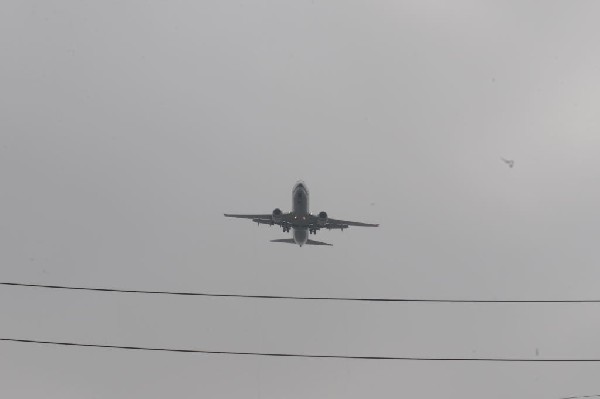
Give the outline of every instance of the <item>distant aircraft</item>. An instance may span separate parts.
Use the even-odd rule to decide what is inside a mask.
[[[316,241],[309,239],[309,234],[316,234],[318,230],[324,228],[329,230],[334,229],[342,230],[351,226],[374,227],[378,227],[380,224],[371,224],[333,219],[329,218],[327,213],[323,211],[316,216],[309,212],[309,192],[304,182],[300,181],[294,185],[292,192],[292,211],[288,213],[283,213],[278,207],[270,214],[255,214],[251,215],[233,214],[223,214],[227,217],[242,218],[250,219],[258,224],[275,225],[282,227],[284,233],[293,230],[293,238],[289,239],[282,239],[270,240],[274,242],[297,244],[301,247],[305,244],[308,245],[324,245],[331,246],[332,244]]]
[[[510,168],[513,168],[514,166],[514,160],[510,160],[502,158],[500,159],[505,162]]]

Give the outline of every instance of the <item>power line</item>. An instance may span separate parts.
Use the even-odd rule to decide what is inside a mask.
[[[435,303],[529,303],[533,304],[554,303],[600,303],[600,299],[577,299],[555,300],[502,300],[492,299],[488,300],[482,299],[439,299],[397,298],[393,298],[345,297],[300,296],[268,295],[237,294],[217,293],[193,292],[149,290],[117,289],[113,288],[89,287],[67,286],[21,283],[13,282],[0,282],[0,285],[6,286],[53,289],[85,291],[108,292],[163,295],[186,296],[220,297],[253,299],[294,300],[348,301],[367,302],[412,302]]]
[[[96,344],[69,342],[45,341],[28,339],[0,338],[0,341],[19,343],[28,343],[44,345],[96,348],[143,351],[166,352],[197,354],[226,355],[250,356],[301,358],[336,359],[357,360],[392,360],[415,361],[434,361],[457,362],[491,362],[552,363],[559,362],[563,363],[588,362],[600,362],[600,358],[595,359],[589,358],[539,359],[541,358],[486,358],[436,357],[388,356],[363,356],[341,355],[329,355],[286,353],[254,352],[226,351],[190,349],[165,348]]]
[[[574,396],[559,398],[562,399],[576,399],[591,398],[595,398],[600,397],[600,395],[587,395],[585,396]]]

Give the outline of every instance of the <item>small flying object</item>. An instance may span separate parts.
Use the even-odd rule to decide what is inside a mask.
[[[316,234],[320,229],[324,228],[329,230],[336,229],[343,230],[350,226],[373,227],[378,227],[380,224],[372,224],[340,220],[329,218],[327,213],[323,211],[316,215],[309,213],[309,193],[305,183],[299,180],[294,186],[292,192],[292,211],[288,213],[283,213],[278,207],[270,214],[224,214],[224,216],[229,217],[250,219],[257,224],[276,225],[282,227],[284,233],[293,230],[292,237],[294,238],[270,240],[273,242],[296,244],[302,247],[304,244],[309,245],[324,245],[331,246],[332,244],[312,240],[308,238],[310,234]]]
[[[513,168],[514,166],[514,160],[510,160],[503,158],[500,159],[505,162],[510,168]]]

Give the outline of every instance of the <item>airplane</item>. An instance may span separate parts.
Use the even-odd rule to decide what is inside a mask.
[[[292,237],[294,238],[270,240],[272,242],[296,244],[301,247],[304,245],[317,245],[332,246],[332,244],[322,242],[309,239],[310,234],[316,234],[319,230],[324,228],[329,230],[338,229],[342,231],[350,226],[373,227],[378,227],[380,224],[372,224],[340,220],[329,218],[327,213],[323,211],[316,215],[309,213],[309,192],[306,185],[303,181],[298,181],[294,186],[292,192],[292,211],[288,213],[284,213],[278,208],[274,209],[271,214],[223,214],[227,217],[250,219],[259,225],[263,224],[272,226],[275,225],[282,227],[284,233],[293,230]]]

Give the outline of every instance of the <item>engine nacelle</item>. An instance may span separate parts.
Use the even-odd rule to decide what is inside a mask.
[[[326,212],[323,211],[319,213],[318,216],[317,222],[319,226],[323,227],[327,224],[328,220],[328,216]]]
[[[281,222],[283,214],[281,210],[278,208],[276,208],[272,213],[272,218],[273,222],[277,223]]]

